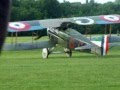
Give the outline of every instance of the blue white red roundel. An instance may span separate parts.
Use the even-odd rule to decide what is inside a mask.
[[[120,16],[112,15],[107,15],[105,16],[101,16],[101,20],[102,19],[106,21],[113,22],[120,22]]]
[[[26,31],[30,29],[30,25],[28,23],[24,22],[11,22],[13,23],[9,23],[9,27],[14,30],[21,31]]]
[[[95,23],[95,21],[93,19],[84,17],[82,18],[76,18],[74,19],[77,24],[82,25],[90,25]]]

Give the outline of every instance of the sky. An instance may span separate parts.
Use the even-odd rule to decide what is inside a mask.
[[[100,3],[105,3],[110,1],[113,2],[116,0],[95,0],[95,2]],[[85,0],[67,0],[65,1],[74,2],[78,2],[85,3],[87,1]],[[59,0],[57,1],[63,2],[63,0]]]

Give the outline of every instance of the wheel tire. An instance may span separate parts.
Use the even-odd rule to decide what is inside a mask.
[[[66,52],[66,56],[68,57],[72,57],[72,51],[71,50],[68,52]]]
[[[72,55],[72,50],[65,48],[64,47],[64,52],[65,52],[67,57],[71,57]]]
[[[42,57],[43,59],[47,59],[49,54],[48,48],[43,48],[42,51]]]

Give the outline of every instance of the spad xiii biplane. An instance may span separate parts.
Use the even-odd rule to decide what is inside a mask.
[[[11,32],[21,32],[30,31],[45,30],[46,34],[42,36],[48,36],[49,38],[49,40],[47,41],[43,41],[35,43],[23,43],[9,44],[5,44],[3,49],[6,50],[21,50],[34,49],[41,48],[42,50],[42,57],[44,58],[48,58],[49,55],[53,52],[54,48],[58,46],[59,45],[63,47],[63,50],[69,58],[70,57],[72,56],[72,51],[74,50],[83,51],[87,51],[94,52],[103,56],[105,56],[110,48],[114,46],[119,46],[120,44],[120,37],[118,36],[105,35],[103,36],[97,36],[90,39],[83,35],[79,32],[71,28],[71,24],[84,25],[104,24],[115,24],[120,23],[120,15],[99,15],[101,16],[96,16],[78,17],[69,18],[55,19],[38,20],[32,21],[9,22],[8,31]],[[41,35],[40,37],[42,37]]]

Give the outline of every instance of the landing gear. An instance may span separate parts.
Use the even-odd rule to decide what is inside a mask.
[[[42,51],[42,57],[43,59],[47,59],[49,54],[49,52],[48,48],[43,48]]]
[[[64,51],[65,52],[67,57],[71,57],[72,55],[72,50],[65,48]]]
[[[70,51],[66,53],[67,58],[68,57],[71,57],[72,55],[72,51],[70,49]]]
[[[42,51],[42,57],[43,59],[47,59],[50,54],[51,54],[54,49],[54,47],[52,48],[43,48]]]
[[[42,57],[43,59],[47,59],[50,54],[51,54],[54,49],[54,46],[53,48],[49,49],[51,48],[43,48],[42,51]],[[72,55],[72,50],[67,48],[65,48],[64,51],[65,52],[67,57],[71,57]]]

